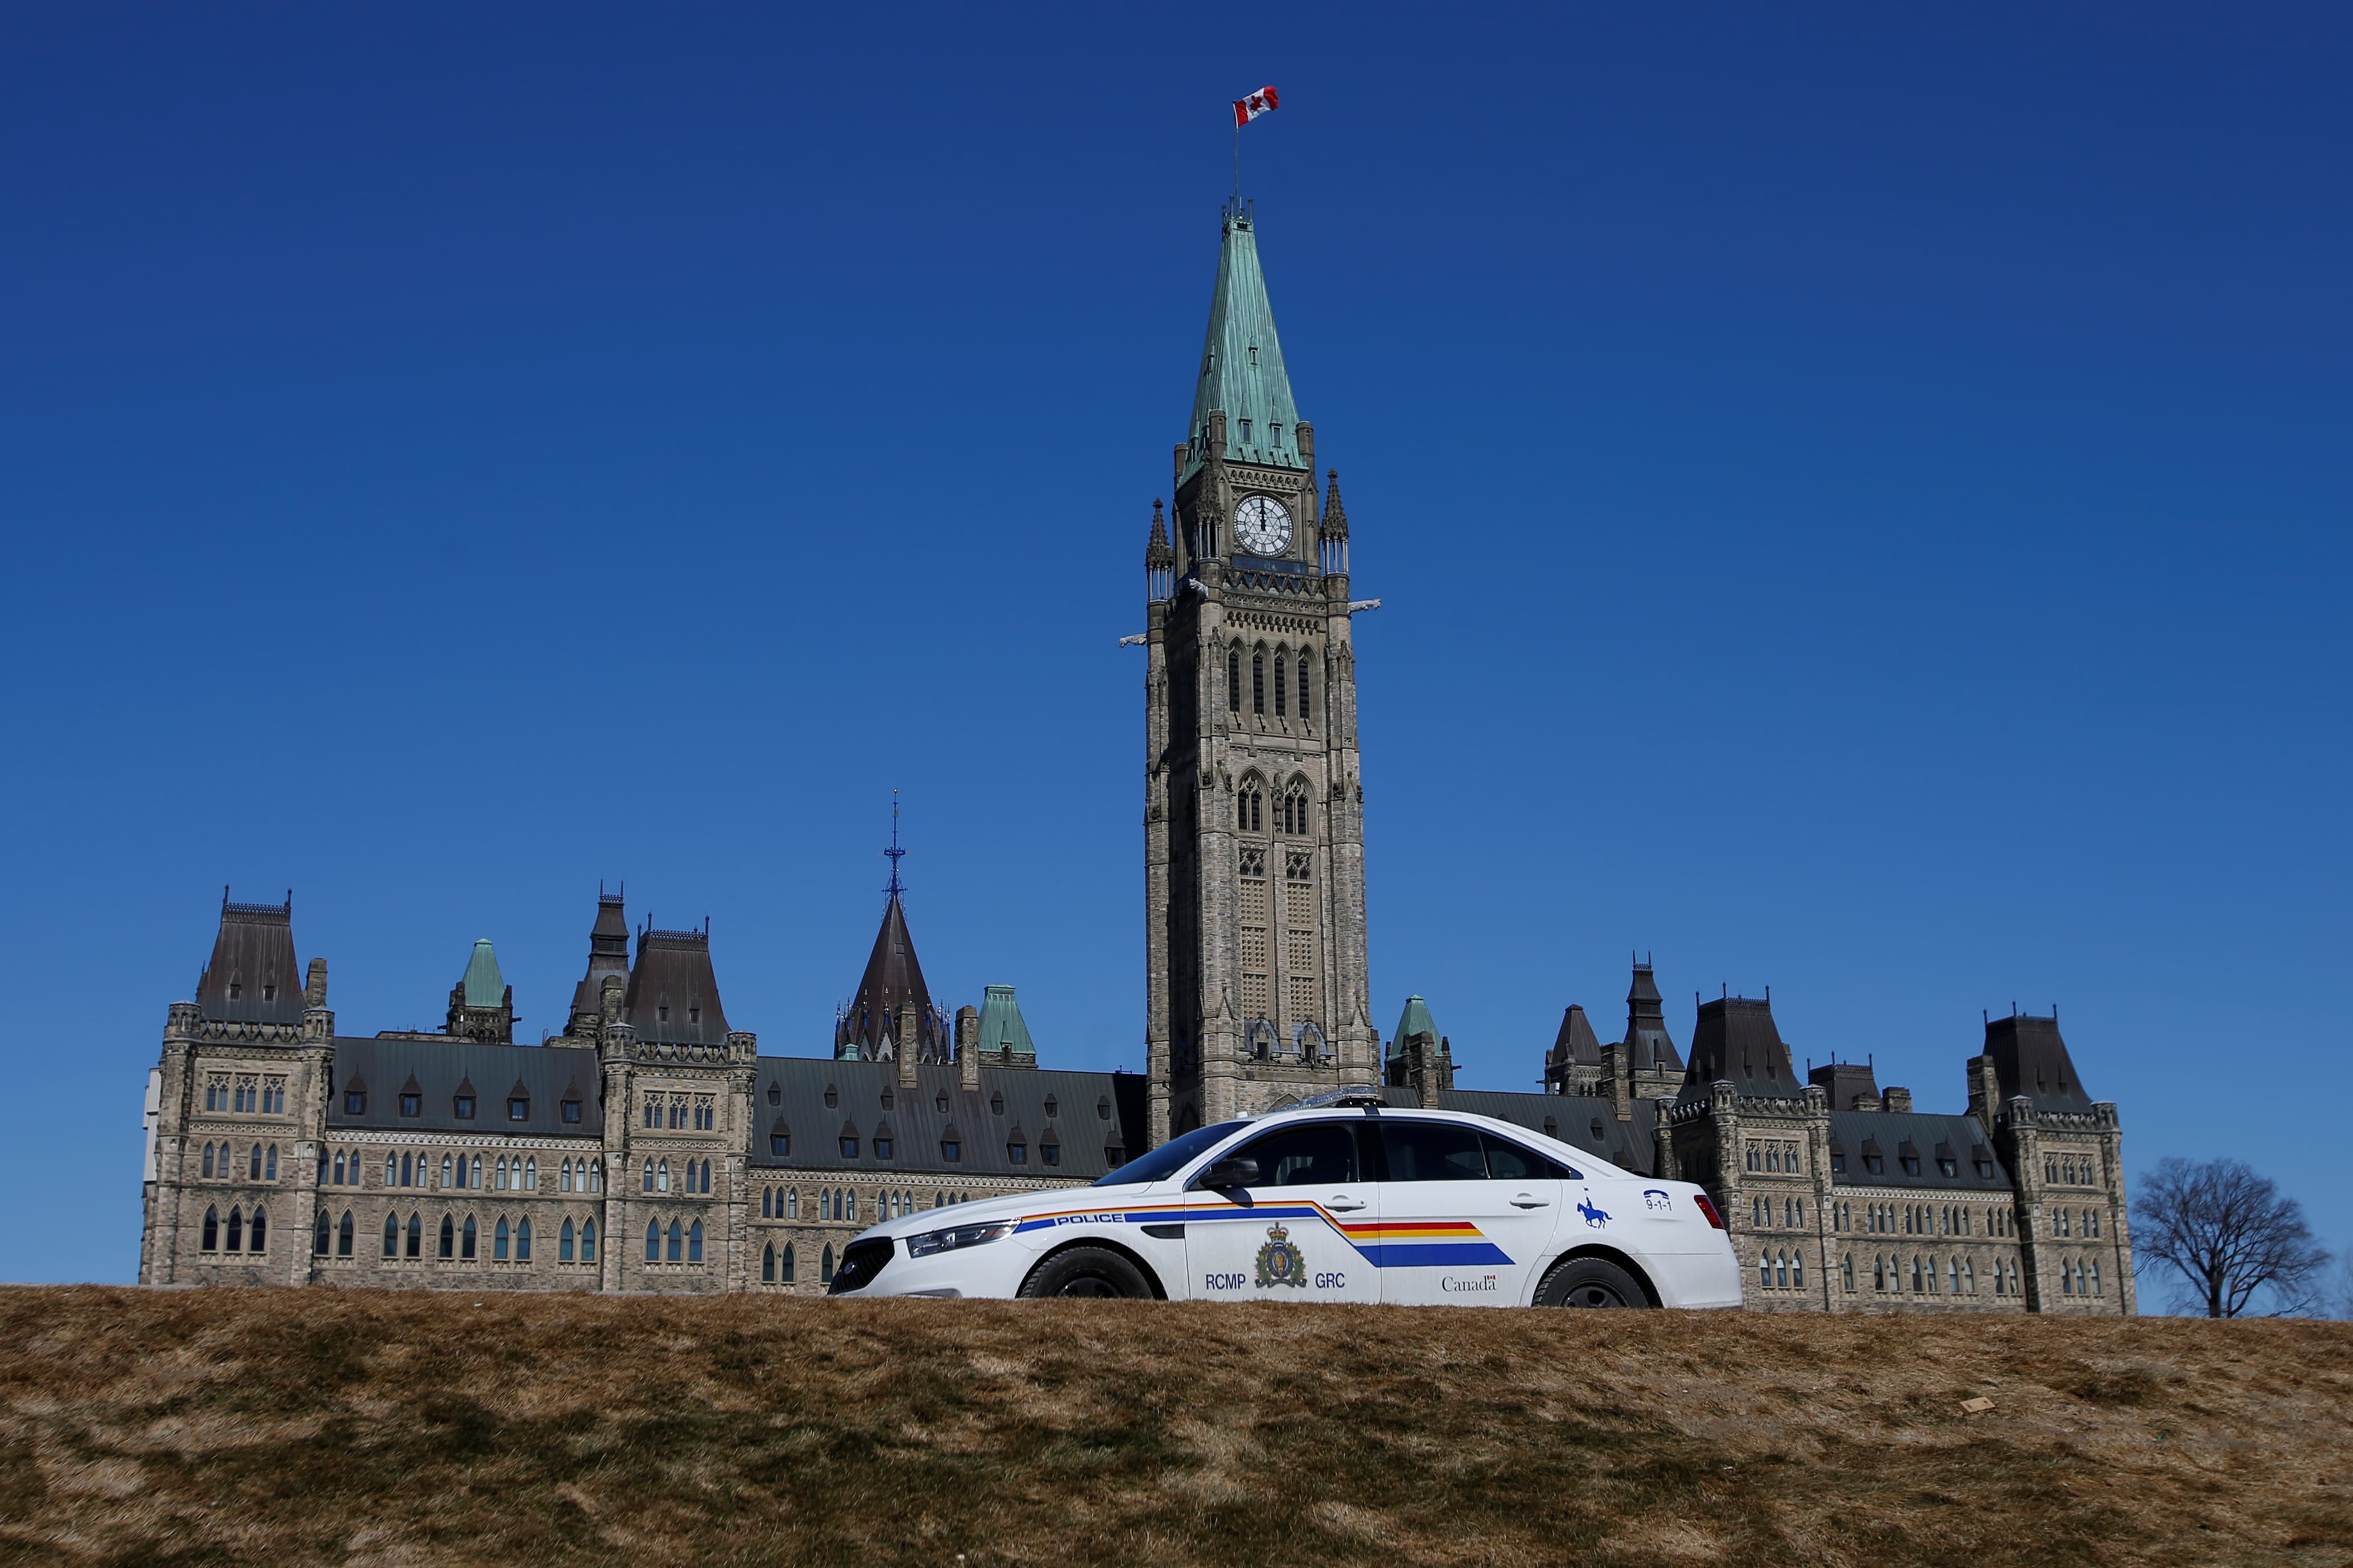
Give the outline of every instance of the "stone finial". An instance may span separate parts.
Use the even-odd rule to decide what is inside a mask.
[[[328,978],[328,965],[323,957],[314,956],[308,963],[305,988],[305,1006],[314,1008],[326,1006]]]
[[[921,1053],[917,1009],[912,998],[902,1000],[898,1015],[898,1078],[901,1087],[911,1089],[917,1086],[917,1066]]]

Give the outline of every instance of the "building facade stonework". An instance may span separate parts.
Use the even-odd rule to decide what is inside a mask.
[[[1727,1225],[1755,1309],[2130,1313],[2135,1305],[2116,1104],[2088,1099],[2052,1016],[1989,1019],[1957,1112],[1925,1112],[1852,1062],[1796,1070],[1766,998],[1697,1003],[1688,1062],[1672,1037],[1651,963],[1634,963],[1622,1038],[1602,1043],[1581,1005],[1569,1005],[1542,1064],[1542,1094],[1458,1089],[1455,1052],[1421,996],[1409,996],[1387,1047],[1372,1025],[1353,616],[1347,520],[1335,471],[1316,481],[1316,431],[1296,411],[1247,210],[1229,209],[1192,415],[1146,540],[1145,734],[1146,1070],[1139,1075],[1044,1069],[1010,985],[950,1014],[923,981],[894,867],[870,958],[821,1054],[770,1057],[725,1015],[708,931],[631,930],[621,898],[601,894],[563,1031],[517,1044],[513,997],[485,940],[466,959],[441,1031],[339,1034],[323,959],[298,966],[291,906],[223,902],[214,950],[192,1000],[172,1004],[148,1094],[141,1279],[156,1284],[308,1283],[493,1289],[821,1292],[849,1238],[873,1223],[980,1196],[1088,1183],[1171,1135],[1345,1087],[1379,1083],[1386,1101],[1499,1116],[1635,1173],[1700,1183]]]

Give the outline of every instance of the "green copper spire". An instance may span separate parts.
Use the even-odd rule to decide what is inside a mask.
[[[1388,1044],[1386,1056],[1394,1058],[1401,1054],[1405,1041],[1416,1034],[1428,1035],[1434,1044],[1438,1037],[1438,1032],[1423,996],[1414,994],[1409,996],[1395,1031]]]
[[[480,939],[476,942],[463,978],[464,1005],[470,1007],[496,1008],[502,1005],[506,988],[490,939]]]
[[[1224,216],[1220,259],[1187,439],[1187,477],[1207,459],[1210,412],[1222,411],[1226,416],[1225,460],[1302,468],[1307,467],[1295,444],[1297,415],[1258,257],[1250,217],[1229,211]]]

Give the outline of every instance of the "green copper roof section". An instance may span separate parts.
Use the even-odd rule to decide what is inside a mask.
[[[1016,999],[1013,985],[986,985],[984,1003],[979,1016],[977,1047],[985,1060],[1009,1048],[1015,1056],[1035,1058],[1035,1048]]]
[[[506,988],[490,939],[479,939],[475,944],[463,978],[464,1005],[470,1007],[494,1008],[502,1005]]]
[[[1424,999],[1417,994],[1408,998],[1395,1031],[1388,1044],[1385,1056],[1394,1058],[1400,1054],[1404,1042],[1413,1035],[1427,1034],[1435,1043],[1439,1035]]]
[[[1209,414],[1221,409],[1227,416],[1226,460],[1305,468],[1295,442],[1297,416],[1256,247],[1251,218],[1229,212],[1225,216],[1219,264],[1187,437],[1187,477],[1206,460]]]

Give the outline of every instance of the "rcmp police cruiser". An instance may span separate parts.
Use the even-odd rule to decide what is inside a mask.
[[[1736,1307],[1742,1300],[1737,1262],[1721,1218],[1696,1184],[1643,1178],[1504,1121],[1467,1113],[1382,1108],[1377,1089],[1345,1089],[1268,1114],[1204,1127],[1178,1137],[1082,1189],[1001,1196],[878,1224],[849,1244],[830,1287],[832,1295],[1003,1298],[1051,1296],[1601,1308]]]

